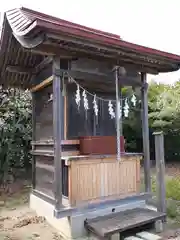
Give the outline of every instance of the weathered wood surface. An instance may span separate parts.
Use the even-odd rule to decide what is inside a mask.
[[[74,70],[78,70],[86,72],[93,72],[98,74],[101,73],[107,74],[111,73],[113,79],[113,72],[112,74],[113,65],[106,62],[101,62],[89,59],[85,59],[81,58],[82,59],[75,60],[71,62],[71,69]]]
[[[36,141],[40,140],[49,139],[53,139],[53,112],[52,101],[49,101],[50,95],[51,93],[52,95],[52,85],[49,85],[49,86],[35,93],[36,103],[36,124],[35,139]]]
[[[139,193],[140,189],[140,156],[122,157],[122,159],[119,163],[116,159],[116,156],[102,159],[94,159],[89,156],[87,159],[77,160],[75,159],[70,161],[70,178],[69,180],[70,188],[69,195],[71,205],[77,205],[89,201],[94,202],[98,201],[103,198],[112,199],[119,197],[125,198],[124,197]]]
[[[141,73],[141,78],[143,86],[141,89],[141,107],[142,131],[143,145],[144,163],[144,173],[145,191],[147,192],[151,192],[151,171],[150,154],[150,150],[149,133],[148,114],[148,95],[147,74],[143,73]]]
[[[113,85],[113,78],[114,80],[113,72],[114,64],[96,60],[95,60],[84,58],[80,58],[80,59],[72,61],[71,62],[71,70],[75,72],[76,71],[78,71],[84,73],[97,74],[97,78],[99,78],[99,82],[101,82],[101,84],[104,80],[104,84],[112,83],[110,84]],[[137,70],[135,70],[131,68],[126,68],[124,73],[126,74],[122,75],[121,73],[121,83],[124,85],[129,85],[128,79],[130,76],[131,80],[131,83],[133,84],[140,83],[141,82],[140,77]],[[93,79],[90,80],[93,81]]]
[[[32,141],[32,154],[35,155],[41,155],[48,156],[46,155],[54,156],[54,142],[51,138],[51,140],[44,140],[36,141]],[[62,140],[61,143],[62,156],[72,156],[72,155],[76,156],[80,154],[79,147],[80,149],[80,141],[78,140]]]
[[[51,197],[54,197],[54,160],[53,156],[49,156],[37,155],[35,156],[36,162],[36,178],[35,189]],[[62,192],[64,196],[68,197],[68,185],[69,187],[68,180],[68,165],[67,167],[64,160],[62,160],[62,177],[60,185],[61,183],[62,185]]]
[[[53,157],[41,156],[35,156],[36,162],[36,181],[35,188],[39,191],[52,197],[54,197],[54,191],[53,187],[54,177],[54,162]]]
[[[144,208],[134,208],[136,209],[127,210],[122,212],[116,213],[111,214],[106,216],[98,217],[94,219],[87,219],[85,223],[85,227],[91,232],[92,232],[101,237],[107,237],[117,232],[121,232],[150,223],[152,223],[158,220],[159,219],[164,219],[165,215],[165,214]]]
[[[156,166],[157,192],[157,207],[158,211],[166,213],[164,212],[168,211],[166,209],[166,199],[165,174],[165,169],[164,150],[164,137],[163,132],[156,132],[154,133],[155,139],[155,150]]]

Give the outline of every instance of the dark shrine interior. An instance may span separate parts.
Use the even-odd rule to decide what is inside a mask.
[[[108,101],[104,101],[98,100],[99,114],[97,118],[94,114],[92,103],[94,98],[89,94],[87,95],[89,107],[89,109],[86,113],[82,101],[79,108],[78,107],[75,101],[75,94],[77,86],[75,82],[68,81],[67,77],[63,80],[66,84],[66,89],[67,103],[65,107],[63,103],[63,108],[67,108],[67,114],[68,118],[67,125],[67,139],[76,139],[83,136],[116,136],[116,124],[115,119],[111,119],[108,112]],[[71,66],[71,70],[68,70],[69,66],[68,60],[63,60],[65,61],[61,61],[61,67],[63,71],[68,71],[68,75],[72,77],[79,85],[94,95],[95,94],[99,97],[106,99],[111,99],[115,100],[115,80],[114,74],[112,70],[112,66],[108,69],[106,65],[105,66],[97,65],[98,69],[98,73],[92,73],[91,69],[86,70],[86,66],[81,67],[80,71],[76,65],[76,61],[72,61]],[[52,86],[50,85],[36,94],[37,100],[39,107],[37,119],[39,118],[39,121],[41,125],[44,123],[46,126],[47,131],[43,131],[45,135],[47,134],[48,138],[53,135],[52,129],[52,122],[53,120],[49,111],[52,111],[52,106],[48,107],[53,103],[47,102],[49,98],[52,93]],[[130,85],[134,82],[134,87],[139,87],[141,83],[139,73],[132,71],[128,71],[125,76],[120,76],[120,83],[122,87]],[[36,79],[40,82],[45,79],[46,79],[52,75],[52,64],[49,64],[49,67],[47,67],[39,73]],[[48,103],[44,106],[46,110],[43,110],[41,106],[44,102]],[[62,120],[62,130],[64,127],[64,123]],[[42,126],[38,129],[45,129]],[[63,129],[62,131],[62,137],[64,136]],[[94,70],[94,65],[90,67]],[[47,101],[43,100],[47,97]],[[80,67],[83,64],[80,62]],[[38,84],[37,80],[35,84]],[[99,70],[100,66],[102,69]],[[62,110],[63,115],[64,110]],[[46,136],[43,138],[46,139]]]

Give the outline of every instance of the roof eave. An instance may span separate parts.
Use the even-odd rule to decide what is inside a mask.
[[[143,54],[155,56],[153,57],[160,57],[165,59],[169,59],[171,61],[176,61],[180,62],[180,56],[175,54],[173,54],[155,49],[128,42],[121,39],[113,38],[106,36],[97,35],[93,33],[84,31],[77,30],[73,28],[66,28],[68,27],[63,28],[63,26],[59,26],[59,25],[54,23],[54,24],[40,20],[38,20],[37,25],[41,27],[47,31],[50,32],[58,34],[63,31],[66,34],[68,34],[78,38],[83,38],[85,41],[85,39],[98,42],[107,46],[121,47],[130,51]]]
[[[144,54],[152,55],[158,57],[162,57],[170,59],[174,61],[180,61],[180,56],[173,54],[142,46],[125,41],[112,34],[108,34],[104,32],[89,28],[63,20],[59,19],[34,11],[24,8],[16,9],[6,12],[6,16],[11,27],[16,36],[27,36],[30,32],[38,27],[45,29],[49,31],[63,32],[67,34],[71,34],[75,37],[80,37],[100,42],[105,45],[112,45],[121,47],[125,48],[130,51],[139,53]],[[13,15],[17,18],[17,13],[18,15],[18,22],[14,20]],[[20,17],[21,21],[19,21]]]
[[[82,26],[76,28],[76,26],[72,24],[72,26],[68,23],[69,25],[65,27],[62,23],[58,23],[57,19],[54,21],[50,21],[50,16],[46,21],[44,18],[38,17],[38,13],[34,11],[33,16],[31,16],[30,10],[22,8],[23,9],[16,9],[6,13],[6,17],[12,29],[14,35],[17,40],[23,47],[28,48],[34,48],[41,45],[45,41],[46,37],[46,33],[61,34],[68,35],[72,38],[79,38],[85,42],[90,41],[94,44],[98,44],[109,49],[117,51],[117,53],[122,49],[127,52],[129,52],[136,55],[136,58],[131,57],[135,62],[138,57],[152,58],[151,57],[155,60],[162,61],[163,58],[165,63],[160,66],[155,66],[154,69],[159,72],[170,72],[179,70],[180,56],[163,52],[158,50],[153,49],[127,42],[109,35],[103,35],[102,32],[88,31],[86,29],[82,30]],[[14,12],[20,16],[25,23],[20,25],[20,27],[14,23],[12,16]],[[149,64],[152,69],[153,68],[150,60]],[[147,66],[147,60],[144,59],[144,63],[146,61]]]

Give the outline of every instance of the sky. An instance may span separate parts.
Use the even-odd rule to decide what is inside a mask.
[[[0,7],[0,11],[3,12],[13,8],[22,6],[74,22],[84,25],[120,35],[124,40],[150,47],[180,55],[180,32],[179,28],[180,18],[180,0],[113,0],[109,1],[103,0],[53,0],[49,1],[35,0],[6,0],[1,2]],[[148,76],[148,80],[152,79],[159,82],[170,83],[170,84],[180,79],[180,71],[166,74],[161,74],[157,76]]]

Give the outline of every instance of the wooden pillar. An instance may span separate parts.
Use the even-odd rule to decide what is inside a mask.
[[[120,119],[121,121],[120,112],[120,100],[121,102],[120,98],[119,83],[119,67],[115,67],[115,75],[116,91],[116,128],[117,144],[117,159],[119,162],[121,157],[120,140],[120,134],[121,136],[120,129],[121,131],[120,126],[121,128]]]
[[[141,104],[142,124],[142,129],[143,145],[144,163],[144,171],[145,187],[145,191],[147,192],[151,192],[151,169],[150,158],[149,139],[149,134],[148,115],[148,95],[147,90],[148,92],[148,86],[146,77],[146,73],[141,73],[142,88],[141,89]]]
[[[55,204],[55,210],[58,210],[57,211],[61,208],[62,202],[62,183],[61,181],[62,177],[61,156],[61,130],[62,112],[62,97],[61,84],[62,78],[60,70],[60,58],[58,57],[54,57],[53,60],[53,120],[54,140],[54,184]]]
[[[156,167],[156,175],[157,195],[158,199],[157,210],[163,213],[166,213],[166,200],[165,181],[165,171],[164,152],[164,139],[163,132],[156,132],[152,134],[155,136],[155,149]]]
[[[123,136],[123,116],[122,118],[123,114],[123,107],[122,109],[123,103],[122,88],[122,87],[120,84],[119,90],[120,104],[121,107],[120,112],[121,117],[120,120],[120,135]]]
[[[63,130],[62,135],[64,138],[64,140],[67,140],[68,138],[68,89],[67,87],[68,83],[68,79],[67,79],[63,81],[63,109],[64,119],[63,119],[64,121],[62,125],[63,125]],[[68,70],[67,71],[71,69],[71,64],[69,60],[64,60],[64,70]],[[61,62],[62,64],[62,61]]]
[[[30,93],[32,94],[32,141],[34,142],[36,139],[35,135],[36,131],[36,105],[35,92]],[[34,190],[36,186],[36,161],[35,157],[36,159],[35,155],[32,155],[32,186]],[[33,148],[33,144],[32,146],[32,150],[34,150]]]

